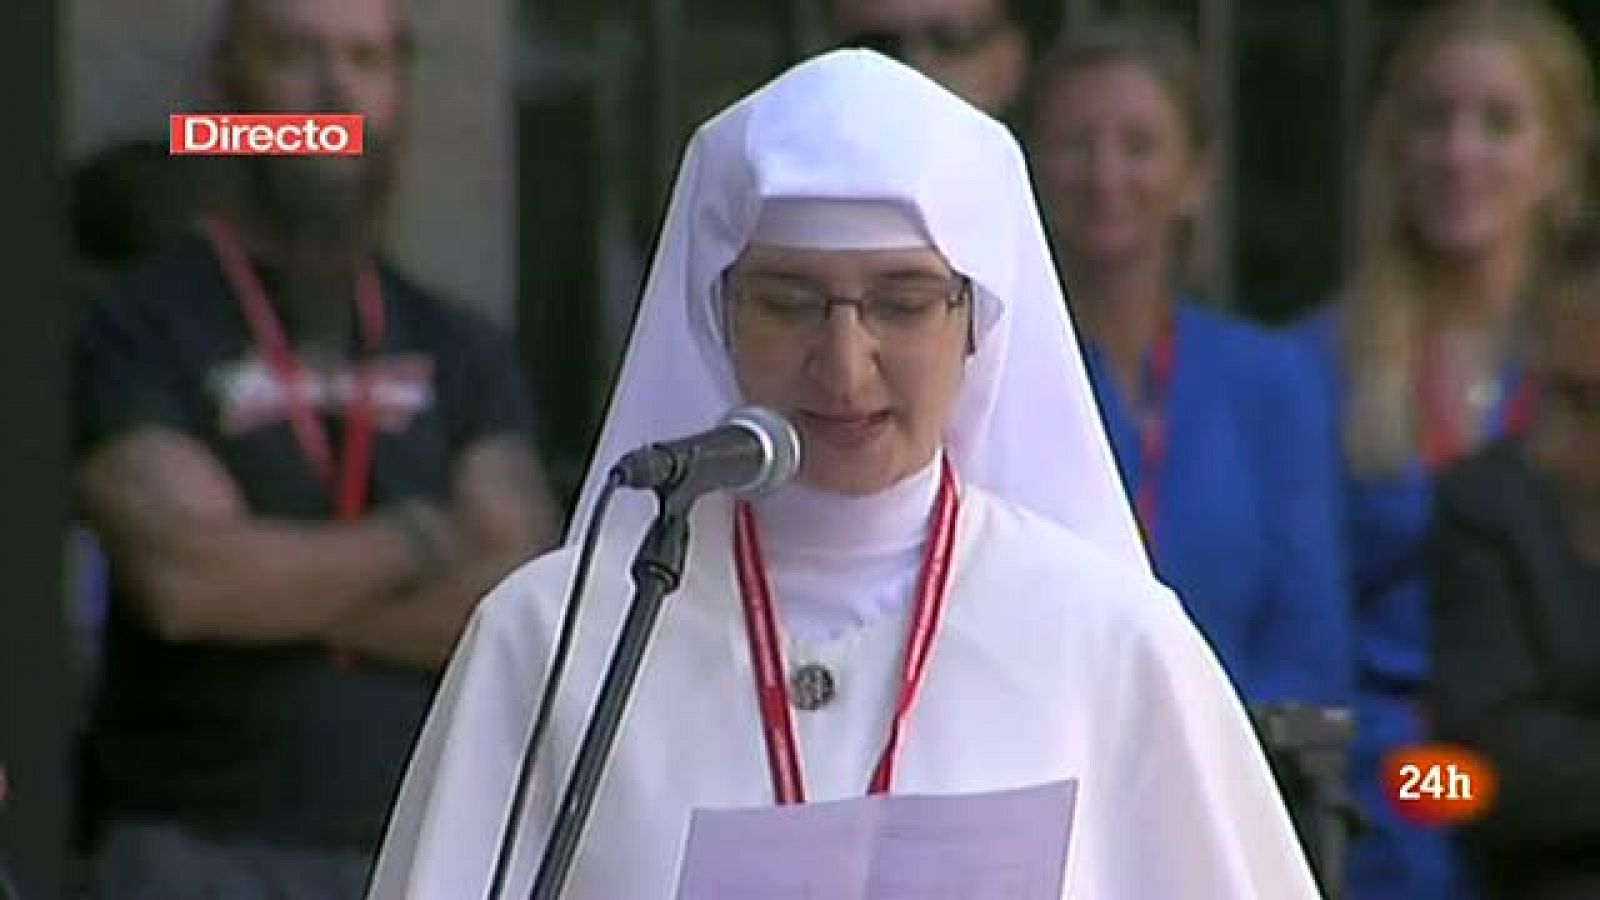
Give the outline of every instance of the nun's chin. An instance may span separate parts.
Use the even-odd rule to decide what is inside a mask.
[[[866,496],[885,490],[921,470],[932,460],[933,452],[910,447],[892,421],[872,423],[847,423],[834,430],[802,424],[802,466],[797,478],[798,482],[817,491],[850,496]]]

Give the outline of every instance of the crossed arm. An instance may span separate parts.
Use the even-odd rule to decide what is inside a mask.
[[[147,426],[120,437],[88,458],[79,470],[80,502],[139,607],[160,634],[172,640],[245,644],[320,642],[388,662],[431,670],[442,668],[478,598],[519,563],[546,550],[557,536],[553,507],[531,453],[517,438],[491,438],[468,448],[455,467],[451,505],[428,518],[440,557],[436,566],[421,565],[412,528],[396,514],[380,511],[355,522],[307,523],[254,516],[227,470],[202,444],[171,430]]]

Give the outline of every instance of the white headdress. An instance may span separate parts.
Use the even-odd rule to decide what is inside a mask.
[[[907,66],[867,50],[839,50],[804,62],[702,126],[688,145],[612,403],[581,494],[569,540],[577,540],[610,466],[633,447],[710,428],[740,402],[715,310],[715,285],[760,228],[764,240],[840,246],[902,246],[913,232],[934,246],[954,269],[972,279],[978,300],[976,343],[946,434],[946,446],[964,481],[1057,521],[1108,552],[1145,567],[1148,563],[1079,353],[1019,146],[1004,126]],[[612,515],[649,515],[648,497],[617,508]]]

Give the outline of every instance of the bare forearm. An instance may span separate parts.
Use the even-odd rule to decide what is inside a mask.
[[[504,555],[479,557],[459,562],[410,592],[375,606],[364,607],[333,624],[328,639],[338,649],[374,660],[432,671],[442,671],[480,598],[502,580],[519,562]]]
[[[413,564],[404,532],[378,517],[351,524],[297,524],[257,519],[187,525],[163,536],[134,566],[148,606],[154,610],[161,629],[176,639],[267,642],[316,638],[330,622],[401,588],[410,576]]]
[[[420,582],[416,589],[375,606],[356,610],[353,615],[336,623],[328,638],[335,645],[370,658],[432,670],[442,669],[479,599],[524,561],[555,543],[553,506],[526,448],[517,440],[494,440],[470,448],[459,464],[452,507],[443,524],[435,522],[424,530],[439,551],[426,555],[444,564],[437,574]]]
[[[208,447],[193,438],[154,426],[138,428],[102,447],[79,467],[78,486],[81,507],[115,564],[136,605],[164,637],[180,641],[279,642],[315,638],[327,622],[376,597],[391,595],[413,575],[411,540],[387,515],[347,524],[266,519],[253,515],[243,493]]]

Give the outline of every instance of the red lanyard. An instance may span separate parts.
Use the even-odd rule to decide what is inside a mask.
[[[1424,343],[1419,362],[1419,394],[1422,416],[1421,452],[1425,466],[1431,471],[1437,471],[1466,454],[1468,441],[1464,424],[1457,421],[1444,397],[1445,375],[1433,351],[1432,343]],[[1538,391],[1536,380],[1525,373],[1516,378],[1516,390],[1503,407],[1499,416],[1501,431],[1507,436],[1519,436],[1525,433],[1531,421]]]
[[[1159,334],[1146,368],[1146,389],[1139,415],[1140,458],[1139,483],[1135,499],[1136,511],[1148,546],[1153,548],[1155,541],[1160,483],[1169,447],[1167,403],[1176,357],[1175,328],[1169,318]]]
[[[355,395],[347,407],[343,455],[336,474],[327,431],[305,394],[304,371],[292,351],[280,321],[236,234],[224,219],[213,217],[206,221],[206,231],[232,290],[238,297],[255,342],[285,392],[290,423],[299,445],[330,492],[339,519],[358,519],[366,505],[376,423],[372,365],[361,365],[355,386]],[[381,345],[384,328],[384,314],[377,268],[369,261],[359,272],[355,299],[363,347],[369,359]]]
[[[735,558],[772,781],[777,804],[805,803],[805,791],[798,743],[794,729],[773,600],[758,539],[755,518],[748,504],[740,503],[735,514]],[[903,663],[899,695],[887,740],[869,784],[869,794],[884,794],[890,790],[896,757],[925,673],[945,604],[959,501],[953,468],[946,458],[932,516],[932,531],[922,566]]]

